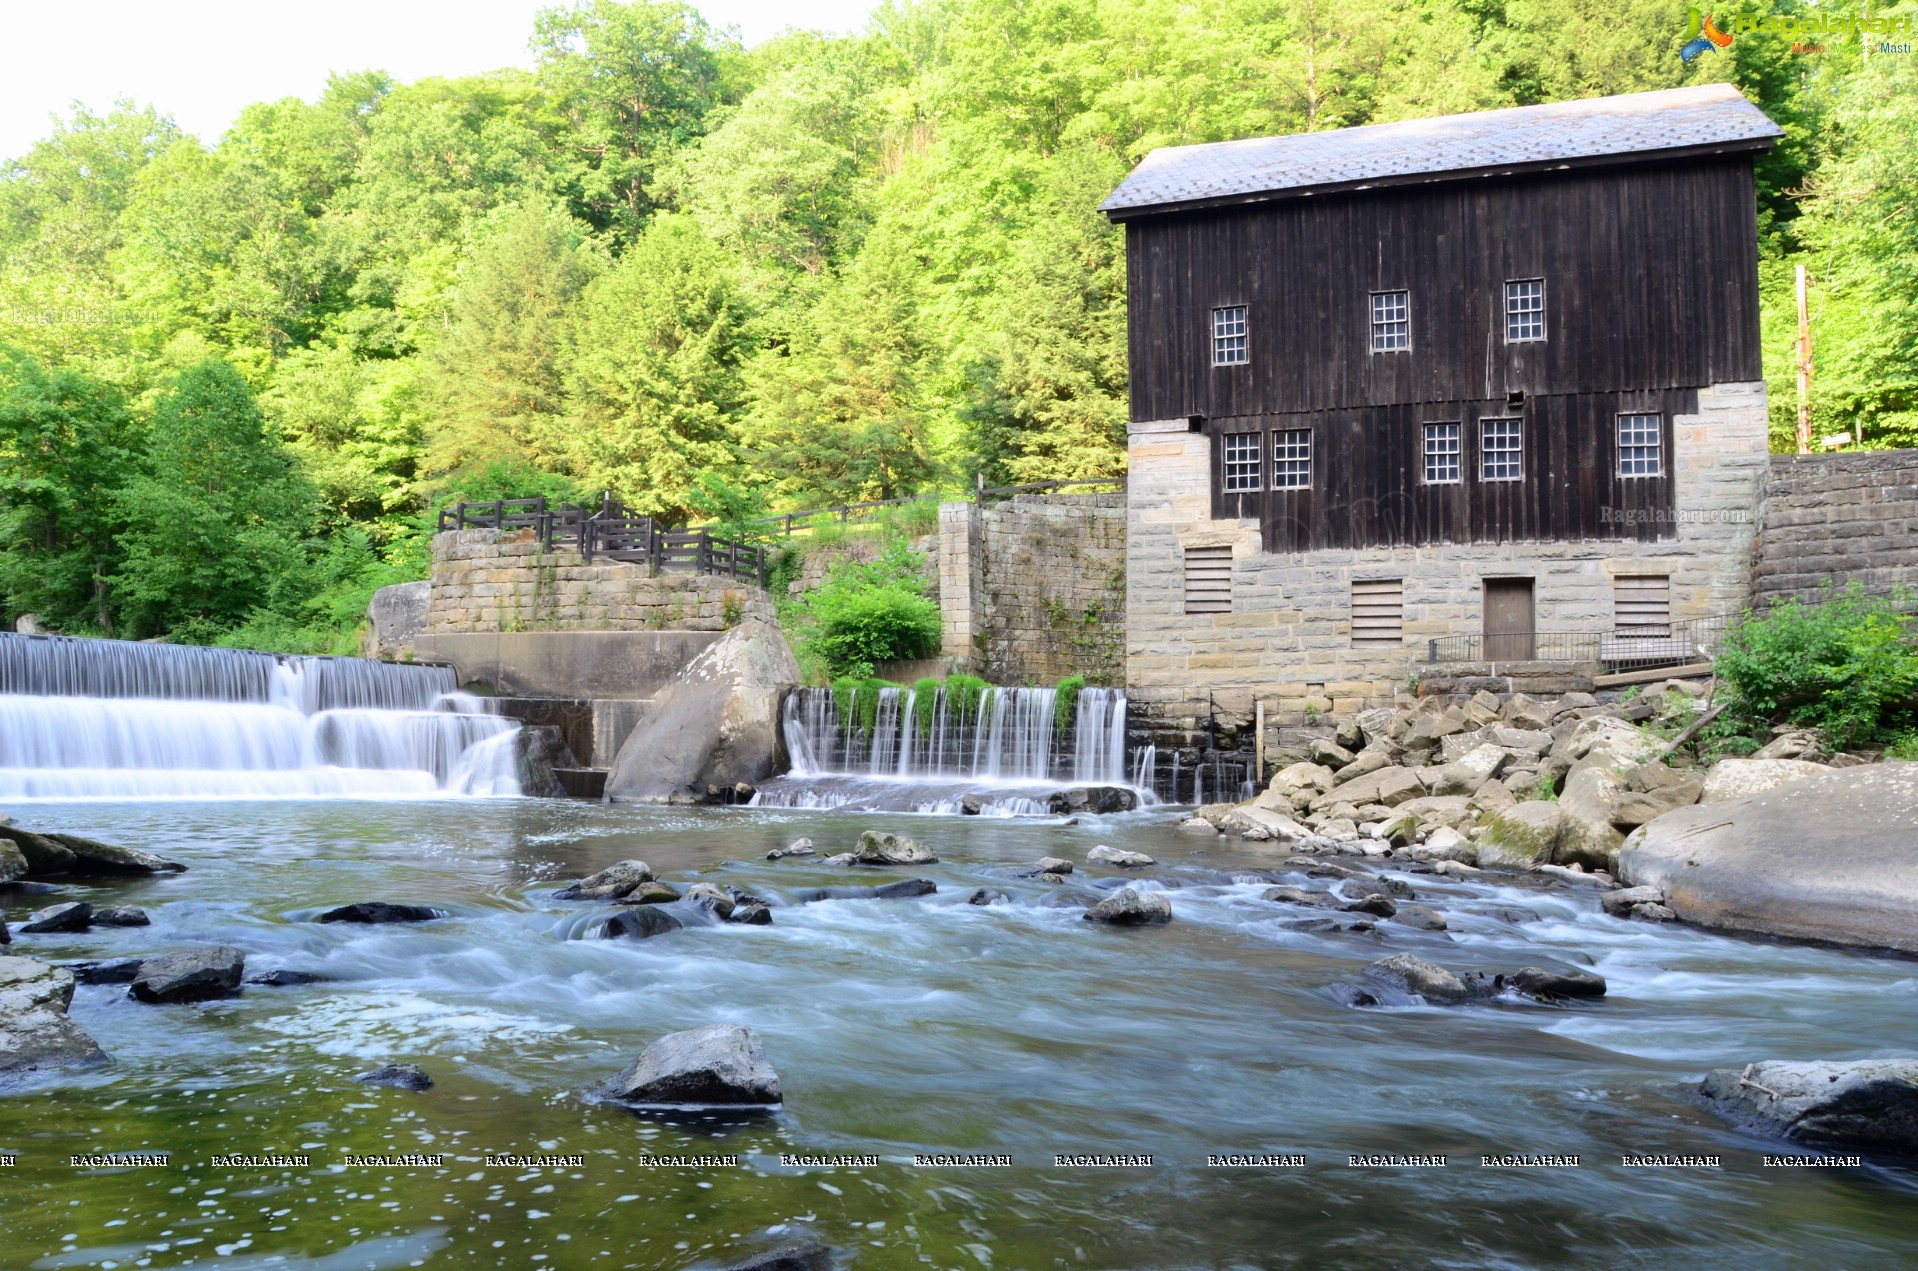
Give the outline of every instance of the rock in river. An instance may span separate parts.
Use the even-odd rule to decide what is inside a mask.
[[[21,933],[58,933],[83,931],[91,924],[93,911],[91,905],[85,902],[68,902],[47,907],[35,912],[20,928]]]
[[[362,1083],[415,1091],[423,1091],[433,1086],[433,1079],[417,1065],[406,1063],[384,1065],[374,1070],[358,1075],[355,1080]]]
[[[1619,853],[1622,880],[1664,891],[1664,905],[1686,921],[1708,927],[1918,953],[1918,763],[1891,761],[1865,766],[1836,768],[1752,796],[1680,809],[1634,831]]]
[[[731,1264],[722,1271],[833,1271],[834,1263],[831,1251],[823,1245],[806,1244],[782,1246],[753,1257],[746,1261]]]
[[[1168,898],[1161,892],[1140,892],[1130,886],[1088,908],[1084,916],[1085,920],[1117,925],[1151,925],[1171,922],[1173,914]]]
[[[131,984],[129,996],[147,1003],[170,1003],[195,1001],[224,995],[239,987],[244,971],[244,957],[240,950],[226,946],[210,946],[144,960]]]
[[[643,905],[669,903],[682,899],[682,894],[672,886],[658,881],[648,881],[640,884],[632,890],[619,898],[618,903],[624,905]]]
[[[1011,899],[1003,893],[995,889],[985,888],[978,888],[968,896],[967,904],[977,906],[989,906],[999,904],[1009,904]]]
[[[1097,845],[1087,853],[1086,860],[1088,864],[1106,864],[1121,868],[1142,868],[1156,864],[1154,858],[1139,852],[1113,848],[1107,845]]]
[[[33,1071],[95,1063],[106,1058],[96,1043],[68,1018],[67,1011],[76,983],[72,972],[30,958],[0,957],[0,1080],[17,1077]]]
[[[394,904],[383,902],[361,902],[336,908],[321,914],[317,920],[322,923],[336,923],[377,924],[422,922],[444,917],[443,912],[426,906]]]
[[[1380,985],[1434,1004],[1456,1004],[1470,999],[1474,995],[1463,980],[1449,970],[1409,954],[1398,954],[1368,965],[1364,972],[1367,978]]]
[[[122,927],[138,927],[151,925],[151,921],[145,910],[132,906],[112,906],[94,912],[91,921],[95,926]]]
[[[937,886],[933,881],[925,879],[903,879],[896,882],[871,887],[855,886],[841,886],[805,889],[797,895],[803,904],[825,900],[852,899],[907,899],[937,893]]]
[[[886,832],[868,830],[862,833],[854,853],[856,863],[862,865],[883,866],[937,863],[938,857],[934,852],[912,839]]]
[[[144,959],[139,957],[99,961],[83,961],[59,964],[71,971],[79,984],[130,984],[137,976]]]
[[[815,854],[815,848],[810,838],[800,838],[783,848],[776,848],[767,853],[765,859],[770,860],[777,860],[789,857],[806,856],[811,856]]]
[[[624,897],[655,878],[649,866],[643,861],[628,859],[617,863],[577,881],[553,893],[553,898],[560,900],[616,900]]]
[[[607,1089],[610,1096],[623,1102],[657,1106],[771,1106],[782,1101],[780,1084],[755,1030],[735,1025],[717,1024],[666,1035],[649,1046]]]
[[[1548,1000],[1571,998],[1599,998],[1605,996],[1607,986],[1603,977],[1583,972],[1555,972],[1528,966],[1509,976],[1500,976],[1495,982],[1498,987],[1509,988],[1521,995]]]
[[[681,929],[681,922],[669,914],[653,906],[637,906],[624,909],[609,918],[594,930],[600,938],[624,938],[643,939]]]
[[[1029,872],[1035,875],[1049,873],[1063,875],[1068,875],[1072,873],[1074,868],[1073,863],[1062,858],[1048,856],[1040,859],[1031,866]]]
[[[1714,1070],[1702,1083],[1700,1092],[1710,1107],[1730,1121],[1757,1132],[1809,1145],[1888,1152],[1908,1157],[1918,1156],[1918,1057],[1837,1062],[1761,1062],[1739,1070]]]

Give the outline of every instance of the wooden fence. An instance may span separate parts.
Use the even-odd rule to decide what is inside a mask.
[[[770,556],[766,548],[717,536],[706,530],[672,531],[660,530],[649,516],[629,514],[619,501],[607,496],[596,513],[567,503],[551,506],[545,498],[497,501],[483,504],[460,503],[439,512],[438,529],[442,532],[461,529],[532,530],[543,551],[551,551],[557,546],[573,547],[588,564],[599,558],[646,565],[652,573],[689,573],[718,575],[765,585]]]

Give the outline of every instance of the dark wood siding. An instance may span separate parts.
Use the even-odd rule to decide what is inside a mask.
[[[1203,426],[1212,439],[1212,508],[1214,518],[1258,518],[1264,547],[1269,552],[1454,543],[1673,538],[1673,418],[1697,411],[1696,389],[1529,396],[1521,408],[1511,408],[1503,398],[1208,419]],[[1271,433],[1301,427],[1312,430],[1312,485],[1306,489],[1224,495],[1221,476],[1224,434],[1263,432],[1264,485],[1271,485]],[[1623,412],[1661,415],[1661,473],[1651,478],[1618,475],[1617,416]],[[1522,418],[1523,480],[1486,482],[1479,477],[1480,419]],[[1427,486],[1423,478],[1424,424],[1461,424],[1461,482]]]
[[[1499,399],[1515,390],[1539,397],[1698,387],[1760,378],[1754,197],[1748,154],[1286,200],[1242,209],[1141,218],[1127,223],[1132,416],[1140,420],[1203,416],[1211,419]],[[1503,284],[1523,277],[1546,280],[1548,339],[1539,343],[1504,342]],[[1371,354],[1367,294],[1390,288],[1410,292],[1410,352]],[[1210,365],[1210,309],[1227,304],[1248,305],[1249,365],[1220,368]]]

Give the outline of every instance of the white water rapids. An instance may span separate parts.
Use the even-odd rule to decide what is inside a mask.
[[[501,795],[518,794],[515,722],[490,712],[488,701],[461,692],[449,668],[69,638],[0,635],[0,799],[22,799]]]

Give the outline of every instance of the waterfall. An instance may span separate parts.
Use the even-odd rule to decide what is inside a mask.
[[[0,798],[219,798],[331,796],[512,795],[518,793],[516,723],[497,714],[485,700],[459,692],[451,668],[65,637],[0,634]]]
[[[761,785],[754,802],[761,806],[814,807],[868,806],[935,812],[977,812],[990,815],[1046,814],[1051,797],[1063,787],[1132,786],[1139,802],[1152,802],[1149,759],[1136,769],[1149,777],[1143,787],[1128,770],[1125,746],[1126,698],[1119,689],[1081,688],[1068,725],[1060,729],[1056,689],[995,687],[956,699],[941,685],[929,699],[913,688],[890,687],[846,701],[829,689],[801,689],[789,695],[782,709],[782,730],[790,763],[788,776]]]

